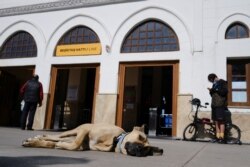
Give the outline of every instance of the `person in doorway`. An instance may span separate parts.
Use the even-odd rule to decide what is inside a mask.
[[[39,76],[37,75],[35,75],[23,85],[20,90],[20,94],[24,101],[25,102],[21,117],[21,129],[24,130],[25,130],[27,117],[29,115],[28,119],[27,130],[33,130],[32,128],[35,114],[37,107],[37,105],[42,106],[43,94],[43,87],[41,83],[40,81],[39,83]]]
[[[213,83],[212,88],[208,88],[210,94],[212,98],[211,101],[212,115],[212,119],[215,123],[216,129],[216,139],[213,141],[217,141],[221,143],[224,143],[225,139],[224,141],[225,122],[226,116],[225,110],[227,109],[227,96],[228,90],[227,85],[227,81],[218,78],[216,74],[212,73],[208,75],[208,81],[212,83]]]

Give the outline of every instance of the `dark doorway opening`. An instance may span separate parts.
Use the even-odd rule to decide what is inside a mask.
[[[155,117],[156,121],[155,130],[156,135],[163,135],[172,136],[172,126],[165,126],[165,120],[164,115],[172,115],[173,105],[173,66],[147,66],[145,67],[126,67],[125,73],[123,106],[122,127],[127,131],[131,131],[134,126],[139,126],[146,123],[146,133],[148,133],[148,129],[153,120],[150,115],[150,109],[156,109]]]
[[[54,101],[53,105],[52,122],[51,120],[52,126],[51,128],[59,130],[62,129],[72,129],[82,124],[91,122],[93,106],[94,92],[95,82],[96,68],[72,68],[68,68],[58,69],[57,72]]]
[[[0,126],[15,127],[16,127],[20,126],[21,106],[21,100],[22,100],[19,94],[19,91],[21,87],[26,81],[32,77],[34,69],[33,65],[32,67],[4,67],[0,68],[0,97],[1,95],[0,102]]]

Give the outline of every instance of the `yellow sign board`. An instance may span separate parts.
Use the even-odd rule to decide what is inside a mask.
[[[56,56],[72,56],[89,55],[97,55],[101,54],[101,44],[99,43],[93,43],[89,44],[74,44],[62,45],[58,45],[56,48]]]

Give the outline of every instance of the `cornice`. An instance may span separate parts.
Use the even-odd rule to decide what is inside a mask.
[[[128,2],[131,0],[60,0],[62,1],[53,2],[38,4],[29,5],[16,7],[0,9],[0,17],[9,16],[26,14],[33,13],[47,12],[52,11],[70,9],[79,8],[95,6],[110,4],[126,2]]]

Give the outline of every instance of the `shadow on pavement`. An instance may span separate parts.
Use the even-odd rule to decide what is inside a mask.
[[[33,156],[15,157],[8,157],[0,156],[0,166],[3,167],[37,167],[43,165],[48,165],[71,164],[79,164],[88,163],[89,161],[89,160],[82,158],[61,157],[53,156]]]

